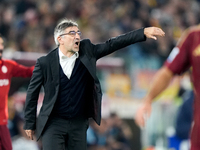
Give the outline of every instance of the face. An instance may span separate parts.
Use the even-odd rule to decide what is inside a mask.
[[[72,27],[70,27],[66,28],[64,34],[62,34],[62,35],[58,37],[58,40],[60,44],[60,47],[61,51],[64,51],[64,53],[70,53],[74,54],[74,53],[79,51],[80,39],[80,35],[78,33],[80,32],[78,28],[79,27],[74,26]]]
[[[4,47],[3,42],[3,40],[0,36],[0,61],[2,59],[2,55]]]

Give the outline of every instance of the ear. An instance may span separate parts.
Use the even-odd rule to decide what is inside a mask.
[[[62,37],[58,36],[58,38],[57,39],[60,45],[64,45],[62,44],[64,43]]]

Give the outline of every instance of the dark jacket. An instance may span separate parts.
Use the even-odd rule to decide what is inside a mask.
[[[50,115],[53,108],[58,95],[59,87],[59,63],[58,48],[53,50],[48,54],[38,59],[36,63],[35,67],[27,92],[25,107],[25,122],[24,129],[28,129],[35,130],[36,128],[36,135],[38,140]],[[117,50],[127,46],[134,43],[146,40],[144,33],[144,29],[140,29],[138,30],[129,32],[129,33],[121,35],[117,37],[110,39],[104,43],[98,44],[92,44],[90,40],[86,39],[82,40],[80,43],[79,53],[79,57],[81,61],[86,67],[93,78],[94,81],[93,88],[89,94],[91,95],[89,100],[91,105],[90,110],[89,116],[93,118],[96,122],[96,123],[100,125],[101,117],[101,107],[102,93],[99,81],[96,75],[96,61],[100,58],[109,54]],[[45,94],[42,106],[38,117],[36,117],[38,96],[41,88],[43,85]]]

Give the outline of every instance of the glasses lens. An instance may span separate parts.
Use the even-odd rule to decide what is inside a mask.
[[[79,36],[81,36],[81,32],[79,31],[77,32]]]
[[[81,36],[81,32],[80,31],[74,32],[76,31],[70,31],[69,34],[75,36],[76,34],[76,33],[80,36]]]
[[[59,36],[68,35],[75,36],[76,34],[76,33],[80,36],[81,36],[81,32],[80,31],[74,32],[76,31],[71,31],[68,33],[62,34]]]
[[[75,31],[71,31],[70,30],[69,35],[74,35],[72,36],[76,35],[76,32]]]

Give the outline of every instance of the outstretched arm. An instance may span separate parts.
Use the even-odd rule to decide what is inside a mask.
[[[146,117],[148,117],[151,113],[151,104],[154,98],[157,96],[166,89],[170,82],[173,76],[173,74],[171,70],[170,70],[165,66],[158,71],[154,77],[154,79],[152,83],[149,91],[147,95],[144,99],[144,101],[141,107],[137,110],[135,118],[136,124],[140,126],[144,126],[145,125],[145,121]]]
[[[10,62],[11,65],[12,63],[12,67],[11,71],[12,69],[11,73],[12,77],[31,77],[32,75],[33,69],[34,71],[34,66],[30,67],[24,66],[20,64],[19,64],[16,62],[12,60],[6,60]]]
[[[114,52],[115,51],[130,45],[136,43],[141,42],[146,40],[146,38],[151,38],[156,40],[157,39],[156,36],[163,36],[166,34],[160,28],[156,27],[146,27],[148,28],[143,28],[129,32],[125,34],[120,35],[116,37],[114,37],[110,39],[104,43],[96,44],[98,45],[93,45],[94,53],[94,54],[96,57],[98,59]]]

